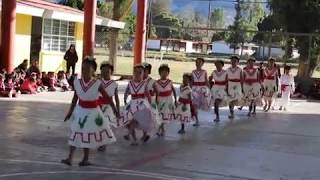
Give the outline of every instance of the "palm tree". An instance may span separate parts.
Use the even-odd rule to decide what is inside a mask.
[[[113,0],[113,20],[122,21],[130,14],[131,10],[134,0]],[[118,43],[119,31],[121,30],[113,28],[110,32],[109,43],[110,41],[109,48],[109,62],[114,65],[114,66],[116,70],[117,57]]]

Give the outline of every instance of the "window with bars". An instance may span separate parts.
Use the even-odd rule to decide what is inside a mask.
[[[66,21],[51,19],[43,19],[43,27],[42,38],[43,42],[42,45],[42,50],[49,51],[53,51],[64,52],[69,48],[70,44],[75,44],[75,23]]]

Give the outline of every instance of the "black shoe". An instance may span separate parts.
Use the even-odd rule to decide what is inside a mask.
[[[147,136],[143,137],[142,141],[145,143],[150,139],[150,136],[149,135],[145,135]]]
[[[194,127],[199,127],[201,125],[198,123],[193,124]]]
[[[130,140],[130,136],[128,135],[124,135],[123,138],[128,141]]]
[[[104,145],[105,146],[100,146],[98,149],[99,152],[104,152],[106,150],[106,146]]]
[[[217,123],[221,121],[219,120],[221,119],[217,118],[213,121]]]
[[[80,167],[89,166],[93,165],[88,161],[81,161],[79,164]]]
[[[178,134],[185,134],[185,130],[181,129],[178,131]]]
[[[61,160],[61,163],[66,164],[64,165],[72,166],[71,161],[68,159],[63,159],[65,160]]]

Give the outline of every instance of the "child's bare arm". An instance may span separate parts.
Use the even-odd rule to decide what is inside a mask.
[[[130,93],[129,85],[128,85],[125,91],[124,96],[124,103],[127,104],[127,99]]]
[[[115,97],[116,107],[119,112],[120,110],[120,104],[118,92],[118,88],[116,88],[115,91]]]
[[[71,118],[72,112],[73,112],[78,100],[78,97],[75,91],[72,99],[72,102],[69,110],[64,120],[65,121],[69,120],[70,116]]]
[[[177,102],[177,97],[175,89],[173,85],[172,84],[172,88],[171,86],[173,94],[175,102]]]

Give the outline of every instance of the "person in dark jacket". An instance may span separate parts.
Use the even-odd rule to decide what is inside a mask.
[[[75,72],[75,67],[78,60],[78,56],[76,51],[75,46],[74,44],[71,44],[69,48],[66,52],[64,56],[65,61],[66,59],[67,69],[66,73],[69,73],[70,72],[70,68],[72,68],[72,73],[74,76]]]
[[[26,72],[28,68],[28,59],[24,59],[22,63],[20,64],[19,65],[19,66],[15,68],[15,71],[20,72]]]

